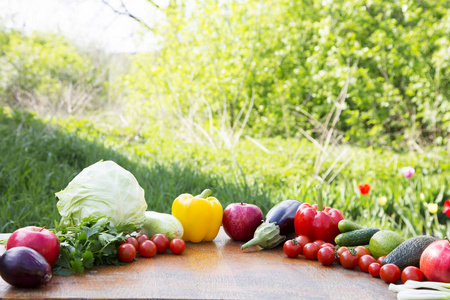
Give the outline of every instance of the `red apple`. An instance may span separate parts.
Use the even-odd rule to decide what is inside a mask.
[[[229,237],[235,240],[240,241],[247,241],[253,238],[254,233],[256,229],[262,222],[264,218],[263,214],[260,208],[254,204],[240,203],[232,203],[227,206],[224,211],[222,224],[224,230]]]
[[[429,281],[437,281],[446,283],[450,283],[450,243],[448,239],[436,241],[430,244],[423,252],[420,259],[420,269]]]
[[[60,245],[58,237],[52,232],[44,228],[33,226],[28,226],[16,230],[12,234],[8,239],[6,247],[7,250],[15,247],[22,246],[34,249],[36,251],[42,255],[51,266],[55,264],[59,256],[60,250]]]

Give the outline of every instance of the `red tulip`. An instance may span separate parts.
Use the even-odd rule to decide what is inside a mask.
[[[448,214],[446,215],[450,217],[450,200],[446,200],[444,204],[444,206],[443,213]]]
[[[358,187],[362,195],[366,195],[368,194],[370,190],[370,185],[366,183],[364,184],[360,184]]]

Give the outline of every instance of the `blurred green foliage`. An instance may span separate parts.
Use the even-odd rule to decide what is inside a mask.
[[[450,130],[450,2],[443,0],[416,1],[412,0],[332,1],[314,1],[263,0],[259,1],[205,1],[188,10],[185,4],[174,1],[167,10],[166,26],[159,25],[155,32],[161,37],[162,45],[158,52],[135,55],[131,71],[120,82],[127,92],[130,111],[138,122],[161,124],[169,116],[176,116],[164,126],[179,126],[177,119],[189,130],[198,130],[200,125],[210,137],[215,132],[236,132],[244,111],[254,102],[246,129],[255,137],[279,136],[288,137],[300,137],[299,127],[314,133],[315,126],[298,112],[302,109],[321,121],[330,110],[347,77],[352,76],[347,99],[338,129],[344,132],[347,140],[364,145],[391,146],[398,149],[405,146],[425,143],[444,144]],[[189,127],[188,123],[197,124]]]

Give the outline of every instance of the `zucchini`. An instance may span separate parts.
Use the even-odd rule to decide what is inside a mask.
[[[161,213],[152,211],[145,211],[145,220],[143,225],[141,229],[141,233],[146,235],[150,238],[157,234],[163,234],[167,236],[169,240],[177,238],[182,238],[184,233],[184,229],[181,223],[177,218],[170,214]]]
[[[338,226],[339,229],[341,233],[349,232],[352,231],[361,229],[365,228],[363,226],[356,223],[352,221],[344,219],[344,220],[339,221]]]
[[[364,245],[369,244],[369,242],[371,238],[376,232],[380,231],[380,229],[372,227],[368,227],[370,228],[365,228],[342,233],[336,236],[335,241],[336,244],[342,246],[353,246]]]

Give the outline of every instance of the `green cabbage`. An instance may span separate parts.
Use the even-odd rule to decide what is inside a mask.
[[[147,204],[144,197],[144,191],[135,178],[131,173],[112,161],[100,161],[82,170],[68,185],[65,189],[55,194],[58,199],[57,207],[61,217],[61,225],[66,226],[77,226],[85,217],[100,217],[105,216],[110,218],[111,223],[115,226],[119,224],[126,226],[132,225],[137,228],[141,227],[145,220],[145,212],[147,208]]]

